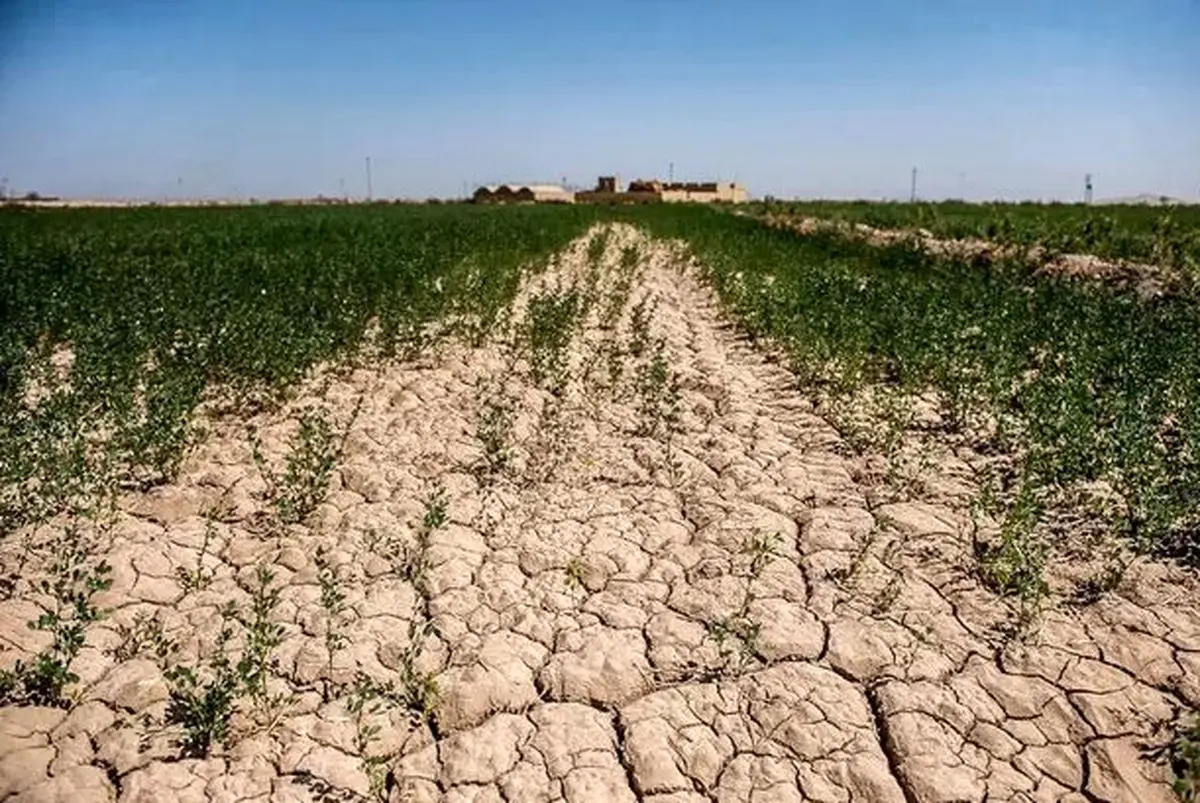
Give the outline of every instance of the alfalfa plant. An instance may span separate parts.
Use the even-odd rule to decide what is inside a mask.
[[[666,355],[665,341],[658,340],[652,357],[638,366],[635,377],[635,386],[638,397],[639,435],[658,439],[662,443],[664,464],[673,484],[677,482],[682,467],[676,457],[674,448],[676,436],[682,433],[682,395],[678,374],[671,370]]]
[[[215,569],[205,566],[204,562],[216,533],[216,525],[213,519],[206,518],[205,528],[200,550],[197,557],[195,570],[180,566],[176,568],[176,577],[185,595],[207,588],[215,577]]]
[[[974,549],[980,578],[986,586],[1005,597],[1016,597],[1019,604],[1017,632],[1023,632],[1036,618],[1049,591],[1044,575],[1047,548],[1035,532],[1042,513],[1042,506],[1031,483],[1026,479],[1021,484],[1015,497],[1005,511],[998,538],[991,541],[979,540],[977,525]],[[983,493],[979,505],[986,509],[991,493]]]
[[[584,587],[584,567],[581,555],[576,555],[569,560],[565,568],[566,582],[569,589],[579,589]]]
[[[562,464],[569,442],[571,430],[565,398],[560,395],[553,395],[543,399],[532,441],[529,445],[529,462],[527,466],[527,479],[534,482],[547,482],[551,480]]]
[[[635,385],[638,395],[639,430],[638,434],[651,437],[667,437],[679,430],[682,404],[679,376],[670,369],[664,340],[656,344],[653,356],[637,367]]]
[[[357,676],[346,699],[346,706],[355,723],[355,749],[359,756],[364,773],[368,777],[369,798],[382,803],[387,799],[387,765],[393,756],[376,754],[372,748],[382,733],[381,726],[367,718],[377,716],[386,710],[388,688],[377,683],[361,671]]]
[[[753,584],[760,579],[764,571],[779,555],[777,549],[779,534],[759,531],[746,538],[741,551],[748,560],[744,573],[745,582],[741,604],[734,613],[706,623],[709,635],[715,641],[726,672],[738,674],[746,670],[757,657],[760,651],[759,640],[763,624],[750,614],[750,607],[753,597]]]
[[[649,296],[643,296],[631,311],[629,338],[626,353],[635,359],[639,359],[645,355],[650,348],[652,343],[650,328],[650,324],[657,306],[657,300]]]
[[[94,604],[93,597],[111,586],[111,567],[104,561],[95,561],[83,533],[75,525],[71,525],[52,539],[48,576],[35,584],[42,597],[42,613],[28,625],[30,629],[50,632],[53,639],[51,645],[36,655],[30,663],[18,660],[12,669],[0,671],[0,704],[69,707],[70,701],[64,694],[67,687],[80,679],[70,668],[85,642],[87,627],[106,614]]]
[[[532,297],[529,301],[521,335],[533,384],[547,389],[558,397],[564,393],[569,379],[569,349],[581,316],[582,299],[579,291],[572,289],[568,291],[546,292]]]
[[[778,547],[779,537],[778,533],[770,533],[763,531],[757,531],[745,540],[741,553],[749,557],[748,576],[748,581],[752,582],[758,580],[767,566],[779,557]]]
[[[1180,727],[1168,748],[1169,758],[1174,777],[1173,789],[1183,803],[1197,803],[1200,799],[1200,717],[1193,717],[1190,724]]]
[[[611,235],[611,230],[606,227],[594,233],[587,243],[586,259],[589,267],[595,268],[599,267],[607,250],[608,245]]]
[[[348,644],[349,638],[345,631],[351,609],[346,602],[346,593],[343,587],[343,579],[338,567],[331,562],[324,547],[319,547],[314,559],[318,570],[317,578],[320,589],[320,601],[325,617],[324,645],[326,652],[326,666],[322,694],[326,703],[330,698],[330,691],[333,680],[336,655]]]
[[[273,502],[280,521],[286,524],[302,523],[327,496],[333,472],[341,455],[349,428],[349,424],[343,432],[336,431],[330,415],[325,409],[309,407],[300,412],[298,430],[291,440],[282,475],[276,474],[266,461],[257,433],[250,431],[250,443],[254,460],[268,486],[268,494]],[[361,409],[364,400],[360,397],[351,418],[351,424]]]
[[[600,312],[600,327],[607,331],[615,329],[628,302],[635,272],[642,259],[641,250],[635,245],[627,245],[622,249],[616,278]],[[639,327],[648,328],[648,320],[645,316],[645,307],[637,318]]]
[[[851,557],[849,565],[845,567],[838,567],[831,569],[828,573],[829,578],[840,584],[852,584],[860,574],[872,550],[882,532],[881,527],[877,525],[868,532]]]
[[[432,723],[440,692],[434,673],[420,671],[416,665],[426,639],[434,628],[432,622],[426,619],[415,618],[410,622],[409,633],[409,644],[401,658],[400,681],[403,706],[409,711],[415,722]]]
[[[416,553],[419,557],[412,558],[413,571],[409,575],[423,601],[427,606],[429,593],[427,582],[427,573],[430,566],[428,554],[432,534],[445,526],[448,519],[448,499],[445,487],[441,481],[436,481],[425,498],[423,515],[418,527]]]
[[[264,713],[277,708],[283,701],[282,696],[270,696],[268,684],[276,668],[276,660],[273,653],[283,641],[284,627],[273,619],[273,614],[280,601],[281,589],[272,586],[276,575],[264,565],[258,565],[255,570],[254,583],[249,589],[250,597],[249,611],[245,613],[233,610],[234,617],[241,624],[243,631],[243,651],[237,665],[237,672],[242,687],[260,711]]]
[[[226,609],[220,631],[204,671],[181,665],[168,666],[163,672],[170,691],[165,719],[166,725],[179,725],[183,731],[177,742],[182,758],[206,758],[214,745],[227,746],[230,738],[230,722],[237,709],[237,699],[241,690],[241,680],[230,656],[231,644],[234,635],[232,614]]]
[[[413,561],[414,569],[410,579],[418,596],[418,602],[408,628],[408,643],[401,661],[400,680],[402,696],[399,702],[420,720],[431,723],[439,691],[435,677],[431,674],[419,671],[416,665],[427,637],[435,631],[430,611],[431,591],[428,581],[430,562],[428,552],[432,533],[444,527],[447,521],[448,503],[444,487],[438,482],[426,498],[424,515],[418,527],[416,553]]]
[[[706,622],[708,634],[716,644],[726,673],[733,675],[741,674],[754,660],[758,652],[762,624],[743,613],[740,612]]]
[[[273,621],[273,613],[280,600],[280,590],[272,587],[275,575],[265,565],[256,567],[253,585],[248,589],[250,596],[249,610],[244,612],[232,601],[220,610],[221,628],[203,667],[198,668],[177,664],[165,666],[164,673],[169,693],[165,724],[182,726],[183,733],[178,742],[182,757],[207,757],[215,743],[226,747],[230,739],[230,723],[242,697],[249,697],[261,717],[275,713],[275,720],[286,695],[271,695],[267,684],[277,667],[274,652],[283,641],[283,626]],[[240,655],[233,661],[238,646],[235,637],[240,629]]]
[[[507,396],[499,381],[480,381],[477,391],[479,408],[476,425],[476,438],[481,448],[482,454],[474,466],[474,473],[480,485],[486,488],[494,485],[509,468],[512,458],[512,434],[514,419],[513,402]]]
[[[106,651],[120,663],[144,655],[154,656],[160,664],[165,664],[178,649],[178,643],[166,635],[161,612],[156,610],[152,615],[144,611],[137,613],[129,625],[118,625],[116,631],[121,640],[117,646]]]

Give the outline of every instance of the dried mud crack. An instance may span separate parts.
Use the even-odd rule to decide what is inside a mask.
[[[74,706],[0,708],[0,798],[13,801],[290,800],[695,801],[1174,801],[1169,768],[1145,754],[1183,709],[1200,707],[1200,620],[1193,581],[1150,563],[1134,567],[1137,595],[1107,594],[1091,606],[1047,610],[1025,639],[1004,638],[1014,611],[974,579],[962,460],[929,466],[917,493],[882,497],[865,456],[853,456],[786,371],[737,335],[682,252],[624,225],[593,230],[525,284],[510,316],[482,348],[447,342],[414,362],[376,362],[315,376],[285,409],[247,421],[218,417],[174,484],[122,497],[103,554],[113,582],[93,600],[110,614],[93,625],[72,670],[79,675]],[[222,649],[240,677],[223,736],[200,714],[180,715],[181,691],[214,688]],[[42,647],[45,635],[25,626],[38,609],[20,595],[0,601],[3,666]],[[314,450],[309,497],[287,484],[305,449]],[[189,752],[180,746],[193,730],[203,744]]]

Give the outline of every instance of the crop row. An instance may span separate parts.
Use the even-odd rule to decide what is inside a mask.
[[[1000,260],[971,262],[901,244],[879,247],[828,232],[800,235],[712,209],[663,206],[601,213],[589,207],[484,209],[459,207],[12,212],[0,217],[0,497],[5,531],[53,515],[94,494],[96,483],[151,484],[170,477],[194,433],[191,412],[206,397],[242,403],[285,387],[315,363],[355,354],[367,341],[383,355],[420,347],[434,320],[472,337],[487,331],[520,282],[521,268],[557,250],[601,215],[624,217],[654,233],[687,240],[722,298],[752,334],[783,343],[801,377],[838,395],[872,384],[912,396],[937,391],[948,427],[962,431],[986,429],[993,444],[1020,455],[1020,480],[1044,488],[1068,488],[1102,479],[1125,501],[1115,526],[1142,548],[1200,563],[1200,308],[1182,296],[1148,300],[1063,278],[1030,276],[1025,266]]]
[[[889,230],[924,230],[941,239],[982,239],[999,244],[1026,247],[1041,246],[1052,253],[1091,254],[1105,259],[1149,263],[1174,269],[1194,278],[1200,275],[1200,206],[1181,206],[1170,208],[1131,205],[1098,207],[1079,204],[1039,204],[969,203],[949,201],[934,203],[811,202],[762,204],[755,211],[834,220]]]
[[[1107,523],[1140,549],[1200,565],[1200,308],[1184,297],[1144,300],[1102,286],[1056,277],[1032,277],[1024,265],[999,261],[973,263],[901,243],[879,247],[828,232],[803,235],[711,209],[639,209],[638,221],[659,235],[686,239],[722,299],[753,337],[769,338],[783,346],[802,381],[837,398],[873,386],[912,400],[935,391],[946,430],[971,434],[978,449],[1018,455],[1017,465],[1007,482],[1020,514],[1032,523],[1041,499],[1101,481],[1123,501]]]
[[[5,210],[0,218],[0,534],[94,498],[97,484],[145,485],[170,477],[193,433],[191,412],[213,394],[238,404],[278,393],[316,363],[354,353],[366,340],[383,354],[419,348],[431,322],[445,320],[468,333],[484,331],[515,292],[523,267],[556,251],[583,230],[592,214],[586,209],[419,207],[346,209],[158,209],[45,211]]]

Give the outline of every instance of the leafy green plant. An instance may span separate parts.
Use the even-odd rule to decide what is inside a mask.
[[[598,266],[606,253],[611,233],[611,229],[605,228],[598,231],[588,240],[586,256],[587,262],[590,266]]]
[[[207,588],[215,577],[215,569],[203,565],[213,539],[216,535],[216,523],[211,519],[206,519],[205,528],[200,551],[197,556],[195,570],[184,567],[176,567],[176,577],[185,595],[189,593]]]
[[[272,618],[280,599],[280,589],[271,587],[276,575],[267,567],[259,564],[255,570],[253,583],[248,590],[250,598],[247,611],[231,601],[221,609],[221,629],[202,665],[195,667],[172,663],[170,652],[160,656],[165,664],[164,675],[168,684],[169,698],[165,721],[167,725],[179,725],[183,731],[178,743],[182,757],[207,757],[214,745],[227,746],[231,739],[230,724],[234,714],[241,710],[242,698],[247,697],[260,715],[268,715],[282,705],[286,695],[271,695],[268,684],[277,667],[274,652],[282,642],[285,629]]]
[[[242,626],[244,639],[243,651],[236,667],[239,680],[243,689],[263,711],[282,701],[270,697],[268,683],[275,669],[274,650],[282,643],[284,627],[273,619],[273,613],[280,600],[280,588],[271,586],[276,576],[267,566],[259,565],[255,569],[254,582],[250,589],[250,603],[248,613],[233,609],[233,615]]]
[[[1200,718],[1193,717],[1191,723],[1180,728],[1169,747],[1169,755],[1171,766],[1175,776],[1173,787],[1183,803],[1194,803],[1200,799]]]
[[[650,325],[657,303],[656,299],[649,296],[644,296],[632,307],[630,321],[630,333],[626,353],[635,359],[640,358],[647,353],[652,343]]]
[[[142,655],[150,655],[157,659],[160,664],[166,663],[178,648],[178,643],[166,635],[163,621],[160,610],[150,614],[143,611],[135,615],[130,625],[119,625],[116,629],[121,641],[117,646],[107,652],[118,661],[127,661]]]
[[[760,578],[765,568],[779,556],[777,546],[780,539],[778,533],[759,531],[750,536],[743,545],[742,552],[750,558],[748,573],[751,580],[756,580]]]
[[[736,611],[706,623],[708,635],[716,643],[725,671],[734,674],[744,672],[758,657],[760,650],[759,640],[763,624],[750,615],[754,582],[761,578],[763,572],[779,555],[777,549],[779,534],[757,531],[746,538],[741,549],[741,554],[748,559],[743,575],[745,581],[741,603]]]
[[[484,335],[514,296],[523,274],[587,229],[596,213],[582,208],[476,208],[468,205],[383,207],[289,207],[274,205],[233,209],[145,208],[122,210],[0,210],[0,530],[0,536],[85,506],[118,485],[143,488],[176,477],[185,454],[204,432],[196,410],[207,399],[213,413],[276,407],[291,385],[317,363],[345,361],[367,346],[380,356],[415,355],[464,323]],[[298,520],[319,501],[326,469],[320,448],[301,453],[278,504],[285,519]],[[319,444],[326,434],[318,421],[308,421],[308,445]]]
[[[349,640],[344,630],[350,609],[346,602],[346,593],[342,585],[342,578],[337,566],[331,563],[324,547],[319,547],[315,556],[315,562],[318,569],[318,583],[320,587],[320,602],[325,615],[324,645],[326,652],[326,670],[323,682],[323,697],[327,702],[330,697],[330,687],[333,682],[335,658],[338,652],[345,647]]]
[[[417,663],[426,639],[434,630],[430,609],[430,591],[427,574],[430,566],[428,552],[431,535],[437,530],[445,526],[447,519],[448,503],[444,486],[438,482],[425,499],[425,512],[418,528],[416,549],[417,555],[412,562],[416,569],[410,578],[418,597],[418,604],[408,628],[408,644],[402,656],[400,674],[400,692],[391,696],[421,721],[432,722],[439,691],[434,675],[417,670]]]
[[[762,624],[744,613],[740,612],[728,616],[719,618],[706,623],[707,632],[717,645],[720,656],[727,672],[737,674],[743,672],[753,661],[759,649],[758,642],[760,636]]]
[[[42,613],[28,625],[31,629],[50,632],[53,643],[28,662],[18,660],[12,669],[0,670],[0,703],[7,704],[67,707],[71,703],[64,695],[66,688],[80,679],[70,668],[85,642],[87,626],[105,616],[104,612],[93,603],[94,595],[111,587],[111,568],[107,562],[94,560],[81,532],[74,525],[55,535],[51,543],[51,558],[46,577],[36,584],[44,600]]]
[[[227,746],[230,736],[230,722],[237,709],[237,699],[243,683],[229,656],[230,643],[234,635],[231,616],[226,616],[204,672],[182,665],[169,666],[164,672],[169,691],[168,705],[165,717],[166,724],[181,726],[183,732],[177,743],[183,757],[206,758],[214,745]]]
[[[574,556],[568,562],[565,568],[566,581],[568,588],[577,589],[583,587],[583,574],[584,570],[581,556]]]
[[[523,338],[531,375],[534,384],[548,388],[554,395],[563,395],[568,380],[569,350],[575,331],[581,319],[582,298],[576,290],[571,291],[547,292],[533,296],[529,301],[524,324]]]
[[[482,449],[481,457],[474,467],[474,473],[482,486],[489,487],[495,484],[508,468],[512,459],[512,433],[514,413],[512,402],[505,395],[502,388],[492,383],[484,383],[479,386],[478,394],[480,407],[476,425],[476,437]]]
[[[392,757],[373,753],[373,744],[380,738],[381,726],[368,721],[368,717],[380,714],[385,708],[389,689],[382,687],[365,674],[359,672],[347,698],[347,708],[355,721],[355,747],[368,780],[370,798],[381,802],[386,800],[387,767]]]
[[[340,452],[341,444],[326,411],[310,407],[300,412],[298,429],[285,460],[284,472],[279,476],[268,466],[256,434],[251,433],[251,442],[254,459],[266,481],[280,520],[285,523],[299,523],[304,521],[325,498]]]
[[[656,438],[662,443],[664,464],[673,484],[678,481],[681,465],[676,456],[674,448],[676,438],[682,431],[682,397],[679,376],[669,367],[665,342],[660,339],[655,346],[653,354],[648,360],[638,365],[635,371],[635,385],[638,401],[639,435]]]
[[[1017,630],[1023,630],[1036,616],[1049,590],[1043,574],[1046,557],[1046,546],[1038,537],[1035,530],[1042,508],[1030,484],[1026,482],[1022,484],[1001,525],[998,539],[990,542],[976,538],[974,546],[980,577],[985,585],[1004,596],[1015,596],[1021,604]]]
[[[1018,252],[982,256],[932,250],[904,241],[883,245],[827,228],[784,230],[720,211],[660,206],[618,213],[663,237],[685,239],[725,306],[753,338],[769,338],[787,350],[789,365],[819,395],[850,398],[865,388],[892,387],[899,396],[938,400],[946,439],[991,451],[1002,450],[1022,461],[1030,485],[1047,493],[1085,483],[1105,481],[1124,498],[1124,512],[1110,524],[1123,529],[1133,549],[1200,565],[1200,362],[1195,345],[1200,328],[1200,305],[1175,290],[1154,299],[1121,288],[1040,271]],[[885,227],[916,225],[935,231],[961,213],[970,228],[984,221],[1048,252],[1078,249],[1065,235],[1082,219],[1087,237],[1113,247],[1144,213],[1150,221],[1159,213],[1119,209],[1119,225],[1095,219],[1095,211],[1075,207],[885,206],[864,204],[833,208],[849,220]],[[1059,220],[1044,229],[1022,222],[1042,218]],[[852,419],[870,439],[871,421]]]
[[[635,383],[639,400],[640,434],[654,437],[665,436],[677,430],[679,423],[681,397],[678,377],[670,370],[665,344],[661,339],[657,344],[650,360],[637,368]]]

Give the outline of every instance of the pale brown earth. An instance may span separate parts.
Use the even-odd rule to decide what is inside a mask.
[[[1119,590],[1086,607],[1053,606],[1021,640],[1009,636],[1015,609],[977,582],[968,534],[972,463],[945,453],[906,495],[885,490],[866,458],[852,454],[786,372],[745,343],[721,317],[712,294],[669,248],[617,226],[605,259],[615,266],[621,244],[639,244],[645,257],[631,300],[658,298],[650,329],[662,338],[682,387],[682,430],[671,445],[675,469],[669,469],[663,440],[637,435],[637,400],[625,393],[633,365],[613,389],[602,367],[579,377],[608,336],[592,322],[573,347],[575,377],[565,398],[565,437],[538,425],[550,394],[531,386],[502,346],[445,345],[419,362],[372,364],[314,378],[284,410],[256,418],[268,460],[280,466],[298,409],[321,404],[350,428],[328,498],[302,526],[276,524],[245,436],[245,422],[221,417],[171,485],[124,497],[105,551],[115,580],[99,601],[112,613],[93,627],[75,669],[81,677],[74,709],[0,708],[0,797],[14,801],[279,801],[363,798],[372,792],[341,685],[360,670],[378,680],[396,679],[414,639],[415,671],[433,673],[438,689],[431,718],[390,707],[372,717],[381,730],[368,749],[388,771],[380,796],[393,801],[794,801],[907,803],[941,801],[1168,801],[1170,770],[1145,755],[1182,711],[1200,706],[1200,622],[1193,579],[1163,565],[1137,563]],[[248,702],[234,721],[234,742],[205,759],[178,759],[177,728],[162,727],[168,689],[153,653],[119,661],[111,654],[138,613],[157,613],[180,646],[175,662],[193,665],[212,648],[224,602],[246,603],[254,567],[270,565],[282,597],[273,617],[285,627],[272,689],[283,696],[276,712],[257,717]],[[467,467],[481,457],[476,432],[481,378],[498,382],[518,407],[513,466],[487,489]],[[321,545],[338,565],[350,607],[342,626],[350,639],[326,677],[325,628],[314,557]],[[429,538],[427,582],[406,581],[388,541],[413,549],[426,495],[438,481],[446,488],[449,521]],[[21,595],[0,603],[1,667],[45,642],[25,625],[37,609]],[[176,571],[195,569],[208,516],[217,534],[202,564],[215,575],[208,587],[185,593]],[[550,277],[585,276],[582,239],[551,269]],[[747,552],[756,537],[773,548]],[[627,312],[616,334],[628,337]]]
[[[823,230],[842,231],[876,245],[888,245],[899,242],[912,242],[932,253],[966,259],[1020,259],[1037,266],[1036,274],[1065,276],[1091,280],[1133,292],[1144,299],[1181,292],[1189,284],[1178,272],[1158,265],[1128,261],[1109,260],[1090,254],[1060,254],[1048,256],[1042,246],[1026,247],[1001,244],[978,238],[947,239],[937,237],[926,229],[902,230],[882,229],[859,223],[851,224],[819,218],[769,214],[764,218],[768,224],[807,233]]]

